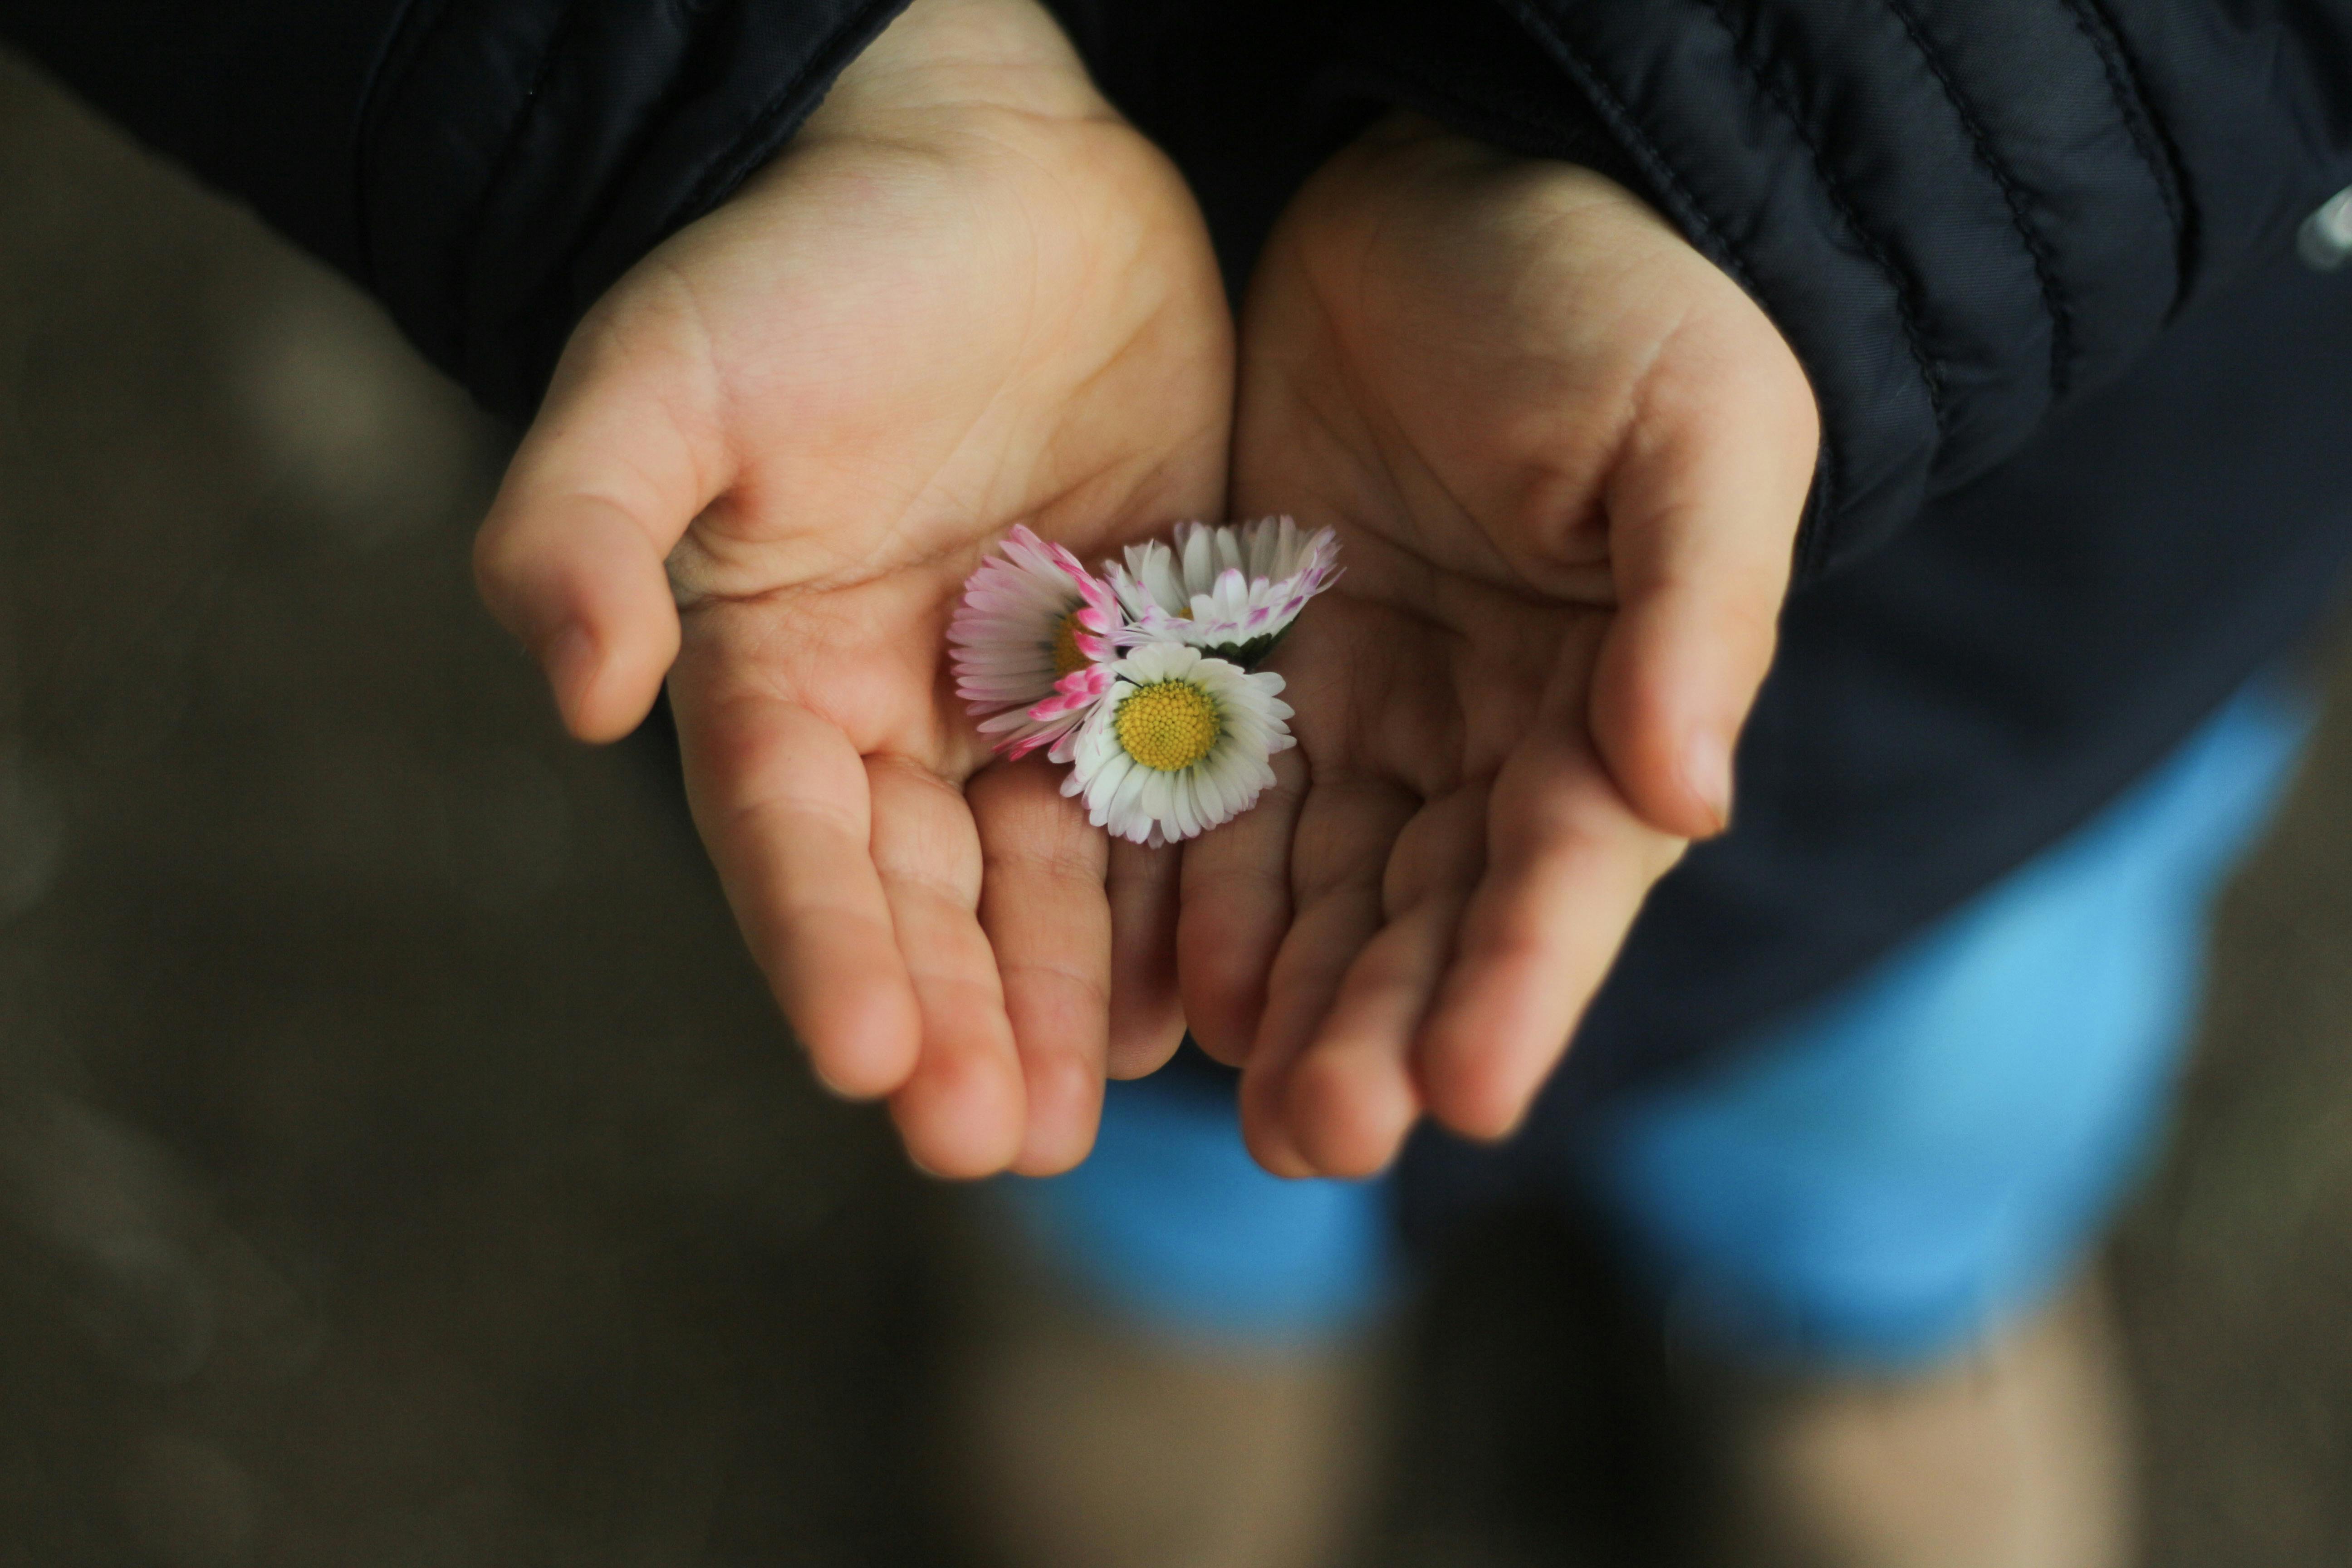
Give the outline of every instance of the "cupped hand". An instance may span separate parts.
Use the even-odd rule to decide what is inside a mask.
[[[1475,1138],[1507,1134],[1559,1058],[1648,889],[1693,839],[1727,824],[1735,737],[1768,666],[1819,437],[1811,388],[1785,342],[1749,298],[1627,190],[1567,163],[1511,157],[1412,117],[1397,116],[1328,163],[1295,199],[1262,258],[1245,312],[1233,474],[1239,512],[1285,511],[1339,530],[1345,574],[1277,654],[1299,743],[1259,808],[1187,847],[1179,942],[1182,995],[1195,1036],[1213,1055],[1242,1066],[1244,1129],[1256,1158],[1277,1173],[1360,1175],[1386,1163],[1422,1114]]]
[[[1173,857],[1107,842],[1042,762],[993,763],[951,691],[943,637],[960,588],[991,541],[1022,521],[1091,561],[1181,516],[1213,513],[1223,495],[1232,364],[1229,318],[1197,210],[1172,168],[1098,97],[1064,37],[1032,0],[919,0],[852,65],[793,142],[733,198],[645,258],[577,329],[478,540],[477,571],[491,605],[541,658],[569,727],[591,741],[628,731],[668,678],[694,815],[749,942],[823,1081],[847,1096],[887,1096],[912,1158],[940,1174],[1065,1169],[1090,1147],[1106,1072],[1146,1071],[1175,1046]]]

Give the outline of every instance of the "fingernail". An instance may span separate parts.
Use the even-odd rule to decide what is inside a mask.
[[[1729,826],[1733,791],[1732,751],[1728,737],[1713,731],[1702,731],[1690,741],[1685,758],[1685,782],[1715,818],[1715,832],[1721,832]]]

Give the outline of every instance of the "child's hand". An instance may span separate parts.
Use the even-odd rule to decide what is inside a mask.
[[[1090,1146],[1106,1070],[1145,1071],[1175,1045],[1172,856],[1109,847],[1043,763],[991,766],[943,672],[947,618],[985,542],[1024,521],[1091,561],[1181,516],[1214,514],[1223,495],[1231,374],[1230,321],[1196,208],[1172,168],[1099,99],[1059,30],[1030,0],[919,0],[847,72],[792,145],[732,200],[645,259],[579,327],[478,541],[478,576],[494,608],[539,654],[574,733],[606,740],[634,727],[668,674],[694,812],[751,944],[823,1079],[847,1095],[887,1095],[913,1158],[942,1174],[1065,1168]]]
[[[1774,327],[1738,287],[1622,187],[1563,163],[1512,158],[1402,116],[1332,161],[1297,198],[1264,257],[1246,310],[1234,476],[1241,514],[1283,510],[1340,530],[1346,573],[1278,655],[1301,747],[1276,762],[1286,782],[1252,813],[1187,847],[1180,944],[1185,1011],[1205,1048],[1244,1068],[1243,1116],[1253,1152],[1276,1173],[1359,1174],[1385,1163],[1423,1111],[1470,1136],[1497,1137],[1514,1127],[1555,1062],[1651,884],[1727,814],[1730,747],[1767,666],[1819,437],[1808,382]]]

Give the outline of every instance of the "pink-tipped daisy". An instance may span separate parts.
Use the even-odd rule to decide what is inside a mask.
[[[1132,842],[1152,846],[1193,837],[1246,810],[1275,780],[1268,758],[1296,743],[1286,724],[1293,710],[1278,698],[1284,679],[1273,672],[1253,673],[1184,644],[1156,642],[1137,647],[1110,668],[1110,686],[1087,716],[1072,751],[1075,766],[1061,788],[1066,795],[1083,795],[1092,823]]]
[[[1080,693],[1108,690],[1108,677],[1093,673],[1117,656],[1110,637],[1121,617],[1110,586],[1090,574],[1068,550],[1042,539],[1025,526],[1017,526],[970,577],[949,628],[958,693],[984,721],[980,726],[998,750],[1016,757],[1065,741],[1085,719]]]
[[[1307,602],[1338,576],[1336,535],[1328,527],[1307,533],[1287,515],[1240,525],[1176,524],[1173,547],[1156,542],[1127,547],[1124,564],[1108,563],[1108,574],[1131,625],[1115,634],[1123,644],[1171,640],[1187,644],[1248,668],[1265,657]]]
[[[1053,694],[1026,710],[1000,714],[981,723],[982,732],[1011,731],[1017,737],[1012,743],[997,742],[1010,756],[1020,757],[1045,745],[1049,761],[1065,764],[1071,761],[1085,721],[1110,690],[1115,680],[1108,664],[1090,663],[1057,680]]]

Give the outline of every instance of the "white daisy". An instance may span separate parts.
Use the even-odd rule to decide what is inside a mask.
[[[1124,644],[1168,640],[1183,642],[1249,668],[1265,657],[1308,601],[1338,575],[1336,535],[1328,527],[1307,534],[1286,515],[1240,525],[1176,524],[1173,549],[1157,541],[1126,548],[1124,564],[1107,563],[1107,573],[1131,625],[1115,635]]]
[[[1068,706],[1072,692],[1089,687],[1107,690],[1108,679],[1087,674],[1117,657],[1110,637],[1120,619],[1116,596],[1064,547],[1045,541],[1025,526],[1017,526],[970,577],[949,628],[958,693],[977,715],[989,715],[980,727],[1000,750],[1016,757],[1066,740],[1084,719],[1086,710]],[[1065,692],[1062,684],[1076,679],[1078,685]]]
[[[1182,643],[1151,643],[1136,648],[1110,668],[1111,684],[1093,708],[1072,747],[1075,767],[1062,786],[1065,795],[1084,795],[1091,822],[1131,841],[1153,846],[1195,837],[1246,810],[1274,780],[1269,756],[1296,743],[1286,726],[1293,710],[1278,699],[1284,679],[1273,672],[1253,673]]]

